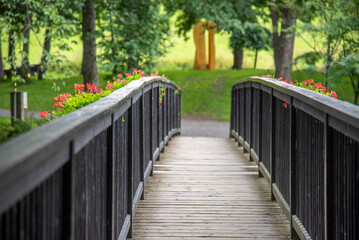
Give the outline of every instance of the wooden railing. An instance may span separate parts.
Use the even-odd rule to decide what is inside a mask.
[[[271,187],[271,196],[278,201],[291,223],[291,232],[292,238],[310,239],[359,239],[359,107],[346,102],[340,101],[312,91],[296,87],[274,80],[266,78],[253,77],[242,80],[232,87],[231,123],[230,123],[231,135],[244,147],[244,151],[249,152],[250,158],[258,164],[260,176],[264,176],[268,181]]]
[[[132,222],[139,200],[144,197],[144,186],[153,169],[153,161],[159,158],[160,152],[172,136],[180,132],[181,93],[173,82],[159,78],[144,78],[132,82],[101,100],[42,126],[0,146],[0,239],[34,239],[38,240],[73,239],[109,239],[125,239],[132,231]],[[160,95],[164,90],[165,94],[160,104]]]

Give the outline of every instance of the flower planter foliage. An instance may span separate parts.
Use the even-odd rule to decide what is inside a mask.
[[[94,102],[108,95],[114,91],[126,85],[130,82],[146,76],[144,75],[144,71],[140,70],[134,69],[132,74],[128,73],[125,74],[125,78],[124,79],[120,73],[115,77],[114,77],[112,82],[109,81],[105,90],[101,88],[97,88],[95,84],[91,84],[87,83],[86,85],[82,84],[75,84],[74,89],[75,93],[73,95],[69,93],[64,93],[54,98],[54,103],[52,111],[44,111],[40,113],[40,118],[45,118],[49,120],[65,115],[77,109],[81,108]],[[154,74],[150,73],[150,76],[159,76],[157,70]],[[164,78],[164,75],[161,76]]]
[[[268,75],[265,77],[273,79],[286,83],[290,84],[294,86],[300,87],[317,92],[333,98],[337,99],[337,95],[335,91],[331,90],[332,91],[328,91],[325,86],[322,86],[321,83],[315,83],[315,81],[313,79],[305,80],[301,82],[299,82],[296,80],[293,81],[295,82],[289,82],[285,80],[281,77],[278,79],[274,78],[270,75]],[[264,77],[266,76],[262,76],[260,77]]]

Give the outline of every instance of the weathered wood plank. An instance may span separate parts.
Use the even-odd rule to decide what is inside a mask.
[[[248,162],[248,154],[244,154],[230,139],[177,137],[170,142],[169,146],[161,156],[161,161],[154,162],[154,177],[150,177],[145,187],[145,199],[140,202],[134,221],[133,239],[179,239],[201,239],[205,238],[218,239],[289,239],[289,223],[278,204],[270,201],[270,189],[265,179],[257,177],[258,169],[254,162]]]

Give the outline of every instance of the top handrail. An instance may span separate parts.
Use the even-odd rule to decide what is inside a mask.
[[[241,80],[236,83],[232,86],[232,89],[236,88],[237,86],[246,82],[252,82],[259,83],[272,88],[278,91],[287,95],[295,98],[330,115],[351,125],[357,127],[359,126],[359,106],[340,100],[329,97],[323,94],[318,94],[317,92],[295,86],[276,80],[270,78],[262,77],[249,77]]]

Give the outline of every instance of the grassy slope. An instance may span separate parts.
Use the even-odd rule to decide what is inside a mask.
[[[165,74],[167,78],[172,80],[183,89],[182,114],[185,115],[211,116],[224,121],[229,121],[230,117],[230,102],[231,86],[236,82],[241,79],[249,76],[273,74],[273,70],[218,70],[213,72],[205,71],[195,71],[190,70],[186,71],[166,71]],[[354,101],[350,91],[351,86],[348,80],[342,84],[331,84],[332,88],[337,90],[339,98],[346,101]],[[310,78],[309,76],[300,72],[293,72],[293,79],[300,81]],[[318,74],[314,76],[315,81],[323,83],[324,79],[323,75]]]

